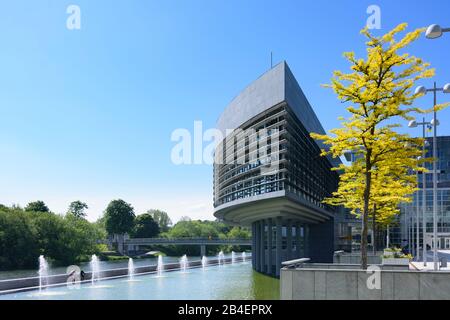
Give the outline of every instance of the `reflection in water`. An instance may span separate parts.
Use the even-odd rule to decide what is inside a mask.
[[[238,277],[240,282],[238,286],[236,281],[231,281],[236,284],[233,286],[221,286],[216,293],[215,299],[226,299],[224,300],[233,299],[237,299],[260,300],[279,300],[279,280],[257,272],[251,269],[251,265],[248,265]]]

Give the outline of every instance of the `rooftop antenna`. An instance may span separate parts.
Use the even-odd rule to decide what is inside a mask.
[[[273,67],[273,54],[271,50],[270,57],[270,64],[272,70]]]

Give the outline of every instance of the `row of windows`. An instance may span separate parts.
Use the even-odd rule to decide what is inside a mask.
[[[269,147],[267,154],[273,161],[279,159],[277,174],[259,178],[263,164],[260,158],[251,164],[248,160],[248,150],[241,150],[241,155],[245,155],[246,165],[225,165],[218,164],[214,166],[215,188],[214,196],[215,206],[232,201],[274,191],[285,190],[295,194],[320,207],[324,207],[322,200],[327,197],[337,188],[338,178],[337,174],[331,171],[331,166],[327,159],[320,156],[320,149],[304,127],[286,104],[271,111],[257,121],[258,125],[257,130],[278,126],[278,121],[283,121],[282,129],[286,130],[282,137],[287,140],[279,145],[279,152],[273,154]],[[265,121],[262,121],[269,114],[277,116]],[[247,141],[243,146],[247,149],[249,145]],[[282,174],[284,170],[288,170],[286,174]],[[236,159],[236,145],[234,149]]]

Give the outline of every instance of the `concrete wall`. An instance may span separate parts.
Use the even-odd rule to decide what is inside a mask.
[[[360,264],[361,258],[360,253],[342,253],[344,254],[334,255],[333,259],[333,263],[336,264]],[[383,253],[384,252],[379,252],[374,255],[373,253],[368,253],[368,263],[369,265],[376,264],[381,264],[381,257]]]
[[[387,270],[390,268],[397,269],[392,266],[384,266],[380,272],[381,278],[381,288],[370,290],[367,286],[367,278],[374,275],[358,268],[352,269],[349,265],[339,268],[335,265],[322,266],[307,265],[303,268],[281,270],[281,299],[286,300],[426,300],[441,299],[450,300],[450,272],[436,272],[397,270]]]

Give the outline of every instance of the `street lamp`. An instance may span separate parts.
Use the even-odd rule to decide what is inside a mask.
[[[424,171],[422,174],[422,248],[422,256],[425,267],[427,264],[427,259],[425,239],[426,229],[426,176]],[[426,139],[426,127],[431,126],[431,122],[426,122],[424,117],[422,122],[418,122],[415,120],[410,121],[408,125],[409,128],[415,128],[419,125],[423,126],[422,127],[423,138],[425,141],[422,150],[422,156],[417,160],[425,159],[426,155],[426,147],[430,145]],[[419,235],[417,235],[417,254],[419,257]],[[419,218],[417,215],[417,224],[419,224]],[[417,225],[417,234],[419,234],[419,228]],[[418,203],[419,192],[418,191],[417,200],[417,204]]]
[[[426,31],[426,38],[431,39],[435,39],[441,37],[444,32],[450,32],[450,28],[440,28],[442,27],[436,24],[433,24],[428,27]]]
[[[433,102],[433,107],[434,111],[433,116],[433,120],[430,122],[433,126],[433,191],[433,254],[434,270],[437,271],[438,269],[437,254],[437,192],[437,127],[439,123],[437,119],[437,111],[436,107],[437,103],[437,92],[441,91],[445,93],[450,93],[450,83],[448,83],[442,88],[437,88],[435,81],[432,89],[428,89],[423,86],[416,87],[415,94],[425,94],[429,92],[433,92],[434,99]],[[445,29],[440,29],[443,31]]]
[[[420,194],[420,192],[418,189],[416,200],[417,205],[416,208],[416,261],[420,261],[420,245],[419,226],[420,206],[419,198]],[[418,185],[420,183],[419,170],[417,170],[417,181]],[[417,158],[418,162],[420,162],[422,158],[422,156],[420,156]]]

